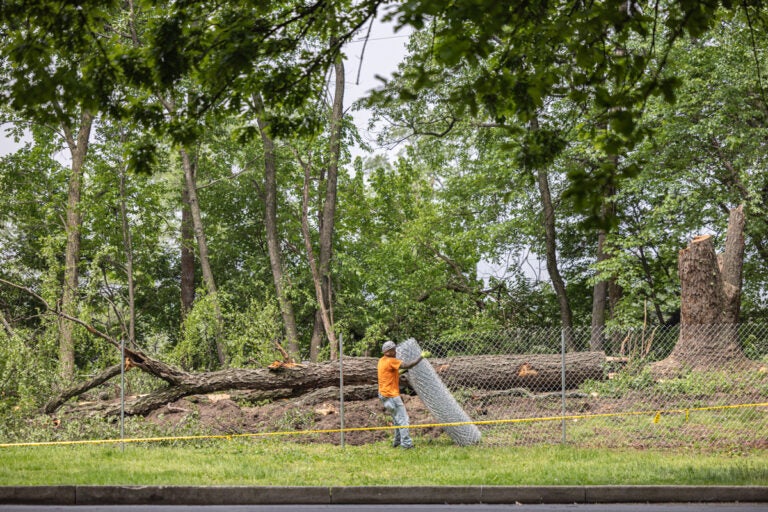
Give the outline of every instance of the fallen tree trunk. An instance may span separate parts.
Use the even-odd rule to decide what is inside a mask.
[[[83,326],[93,335],[106,341],[118,349],[124,349],[126,371],[135,367],[166,382],[167,387],[144,396],[124,408],[128,415],[143,415],[185,396],[233,390],[252,390],[264,392],[274,390],[298,396],[317,389],[337,386],[339,378],[339,361],[290,367],[278,366],[278,371],[267,369],[232,369],[203,373],[190,373],[168,365],[139,351],[121,347],[117,340],[78,318],[56,311],[59,317]],[[575,387],[587,379],[603,379],[604,352],[586,352],[584,353],[524,355],[496,355],[468,356],[430,360],[439,376],[449,388],[461,387],[483,389],[527,388],[533,391],[549,391],[560,389],[564,378],[566,388]],[[344,385],[349,386],[374,385],[377,380],[377,358],[345,358],[344,363]],[[50,415],[69,399],[102,384],[120,372],[120,364],[105,370],[95,378],[67,390],[47,403],[43,410]],[[47,311],[52,311],[49,304],[31,289],[0,279],[0,283],[25,291],[45,305]],[[567,371],[563,372],[563,362]]]
[[[464,356],[431,361],[437,373],[449,388],[466,387],[490,390],[500,390],[514,388],[526,388],[532,391],[551,391],[561,389],[563,374],[563,356],[559,354],[535,354],[533,355],[502,355]],[[588,379],[602,380],[604,375],[603,367],[606,360],[604,351],[569,353],[565,355],[565,389],[575,388]]]
[[[266,369],[231,369],[202,373],[185,372],[133,351],[128,357],[128,368],[136,367],[167,382],[168,386],[144,396],[126,406],[125,413],[129,415],[143,415],[185,396],[233,390],[283,390],[281,394],[297,397],[322,388],[337,387],[339,382],[339,365],[338,361],[316,364],[309,364],[277,371]],[[429,360],[449,388],[503,389],[524,387],[533,391],[549,391],[560,389],[562,377],[562,356],[557,354],[499,356],[495,355],[467,356]],[[587,379],[602,379],[605,356],[602,352],[566,354],[566,387],[575,387]],[[376,358],[355,358],[344,358],[344,386],[372,386],[377,382]],[[50,402],[45,412],[52,413],[67,399],[76,395],[70,390]],[[79,394],[88,390],[81,384],[77,389]],[[116,414],[120,411],[111,410],[108,414]],[[403,380],[403,387],[407,386],[407,381]]]

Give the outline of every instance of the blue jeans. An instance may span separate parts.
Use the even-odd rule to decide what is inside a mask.
[[[409,418],[402,400],[401,396],[393,397],[385,397],[378,395],[384,407],[391,415],[395,426],[406,427],[409,425]],[[409,448],[413,447],[413,442],[409,434],[409,428],[397,428],[394,435],[393,446],[400,446],[404,448]]]

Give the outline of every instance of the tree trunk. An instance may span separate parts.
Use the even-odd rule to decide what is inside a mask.
[[[143,415],[185,396],[232,390],[257,390],[261,392],[280,390],[281,396],[298,396],[328,387],[339,387],[339,362],[313,364],[277,371],[266,369],[231,369],[196,374],[184,372],[137,352],[129,352],[127,366],[136,367],[169,383],[168,387],[144,396],[125,409],[128,415]],[[491,389],[525,388],[535,391],[561,390],[562,368],[562,354],[538,354],[501,356],[497,355],[465,356],[430,360],[437,373],[448,387]],[[605,355],[600,352],[566,354],[566,387],[573,388],[588,379],[602,380]],[[363,358],[352,357],[344,359],[344,386],[375,386],[377,381],[377,358]],[[81,384],[49,402],[45,410],[52,414],[65,400],[91,388]],[[108,369],[87,384],[99,385],[109,376],[119,374],[119,366]],[[403,387],[408,385],[404,375],[401,380]]]
[[[608,280],[598,277],[599,280],[595,283],[593,291],[593,298],[590,345],[590,350],[605,350],[605,328],[608,305],[616,305],[618,298],[608,294],[619,290],[614,281],[612,286]],[[616,193],[614,186],[608,186],[605,190],[605,196],[601,214],[604,221],[615,215],[615,204],[608,199]],[[598,264],[610,258],[606,251],[607,231],[601,228],[598,233],[598,242],[596,254],[596,263]],[[618,168],[618,155],[608,155],[607,159],[614,168]]]
[[[430,360],[438,374],[448,387],[470,387],[482,389],[494,389],[527,388],[533,391],[549,391],[561,389],[563,358],[562,354],[500,355],[463,356],[442,360]],[[566,375],[566,388],[575,388],[588,379],[602,380],[604,375],[605,354],[601,352],[572,352],[565,355]],[[345,374],[347,364],[345,359]]]
[[[127,169],[123,166],[120,170],[120,199],[121,225],[126,264],[126,273],[128,293],[128,306],[129,310],[128,327],[128,343],[130,347],[135,348],[135,296],[134,283],[133,260],[133,249],[132,238],[128,219],[126,199],[126,179]]]
[[[744,247],[744,209],[740,206],[730,211],[725,251],[720,257],[716,256],[712,236],[706,235],[694,238],[687,247],[679,252],[679,272],[681,287],[681,310],[679,339],[669,357],[653,366],[654,370],[661,374],[675,373],[683,367],[695,370],[708,370],[732,367],[742,367],[749,363],[739,345],[738,328]]]
[[[576,350],[573,340],[573,328],[572,313],[565,285],[559,270],[557,259],[557,250],[555,216],[548,179],[546,171],[539,169],[537,173],[538,185],[542,201],[545,232],[545,238],[547,269],[557,297],[559,305],[561,325],[565,338],[565,344],[568,351]]]
[[[117,364],[102,371],[90,380],[76,385],[68,389],[59,395],[49,400],[42,409],[45,414],[52,414],[68,400],[106,382],[121,373],[121,365]]]
[[[741,295],[743,263],[745,248],[745,218],[742,204],[730,212],[724,253],[718,257],[718,267],[721,273],[723,284],[723,289],[725,302],[721,321],[725,324],[738,324],[740,319],[740,301]]]
[[[81,222],[80,204],[83,168],[88,149],[93,117],[90,113],[86,112],[81,115],[81,122],[76,138],[69,128],[65,126],[64,131],[66,139],[72,158],[66,214],[66,223],[65,227],[67,238],[65,257],[65,268],[64,285],[61,303],[62,311],[73,316],[77,316],[77,295],[79,284],[79,274],[78,267],[80,252]],[[64,382],[68,382],[73,379],[75,366],[74,326],[69,322],[59,322],[59,357],[61,377]]]
[[[330,124],[329,155],[330,159],[325,182],[325,194],[319,226],[319,239],[318,276],[321,293],[317,300],[322,302],[322,306],[316,315],[310,347],[310,357],[311,361],[317,361],[322,338],[317,335],[323,331],[321,322],[328,321],[330,325],[325,326],[325,331],[333,330],[333,303],[330,266],[335,225],[335,216],[337,201],[337,183],[340,155],[343,114],[343,106],[345,87],[345,71],[343,63],[340,58],[334,65],[335,77],[335,86]],[[329,336],[330,348],[330,356],[332,360],[337,358],[337,348],[334,337]],[[323,308],[328,314],[322,313]]]
[[[181,271],[180,282],[181,316],[183,321],[191,310],[193,306],[195,297],[195,276],[194,231],[189,200],[189,194],[185,177],[182,181],[182,214],[180,230],[180,240],[181,252],[180,257]]]
[[[189,203],[195,236],[197,244],[203,279],[207,292],[212,296],[215,315],[217,324],[216,329],[216,348],[219,365],[226,365],[226,352],[224,348],[222,338],[223,318],[217,294],[217,289],[209,258],[208,247],[203,226],[201,210],[197,194],[196,177],[195,168],[188,151],[182,147],[180,152],[187,190],[189,197]]]
[[[217,288],[210,264],[209,253],[202,220],[202,215],[197,193],[196,174],[196,167],[192,160],[190,153],[186,147],[180,147],[179,152],[181,159],[190,215],[192,223],[192,228],[197,244],[203,280],[207,293],[211,295],[216,319],[216,338],[215,342],[218,362],[222,366],[226,365],[226,353],[221,335],[223,328],[223,318],[217,293]],[[174,119],[177,115],[175,101],[158,94],[158,98],[163,105],[169,115]]]
[[[336,344],[335,334],[333,329],[328,310],[323,299],[323,295],[319,270],[315,257],[309,227],[308,210],[309,196],[310,164],[304,164],[304,185],[302,195],[302,201],[301,224],[306,253],[311,272],[319,312],[322,316],[322,324],[332,349]]]
[[[557,297],[559,306],[561,326],[564,334],[566,348],[570,351],[576,350],[573,340],[573,327],[572,312],[565,285],[559,270],[557,255],[557,241],[555,217],[555,212],[550,190],[547,171],[543,169],[537,169],[537,182],[541,198],[544,226],[547,270]],[[535,116],[531,122],[531,129],[535,131],[539,129],[538,120]]]
[[[265,177],[265,226],[270,266],[279,306],[285,330],[288,350],[290,356],[298,360],[300,356],[298,330],[293,305],[287,293],[287,279],[284,273],[277,224],[277,197],[276,166],[273,141],[268,133],[266,124],[263,119],[264,108],[261,98],[255,96],[256,108],[258,114],[257,121],[264,149]]]
[[[602,279],[595,283],[593,290],[593,297],[591,321],[591,327],[590,348],[593,350],[604,350],[604,331],[606,316],[606,308],[608,297],[608,282]],[[604,249],[606,234],[604,230],[600,230],[598,237],[597,254],[596,261],[598,264],[607,259]]]

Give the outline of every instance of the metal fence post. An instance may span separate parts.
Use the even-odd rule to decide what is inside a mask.
[[[125,451],[125,445],[124,441],[125,435],[124,427],[125,413],[125,337],[121,337],[121,359],[120,363],[121,367],[120,401],[120,429],[121,451]]]
[[[343,339],[342,334],[339,334],[339,375],[340,405],[340,443],[343,449],[345,445],[344,428],[344,396],[343,373]]]
[[[566,444],[566,423],[565,419],[566,411],[566,357],[565,326],[561,330],[561,355],[562,359],[561,376],[562,407],[562,417],[561,421],[562,435],[562,444]]]

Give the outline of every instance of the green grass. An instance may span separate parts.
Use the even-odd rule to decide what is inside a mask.
[[[195,485],[274,486],[466,485],[768,485],[768,450],[710,453],[712,452],[575,448],[561,445],[530,447],[458,447],[447,441],[422,441],[414,451],[394,450],[385,443],[342,447],[320,444],[302,444],[277,440],[254,440],[236,439],[181,443],[175,446],[152,444],[126,444],[123,451],[119,445],[48,446],[0,448],[0,485]]]

